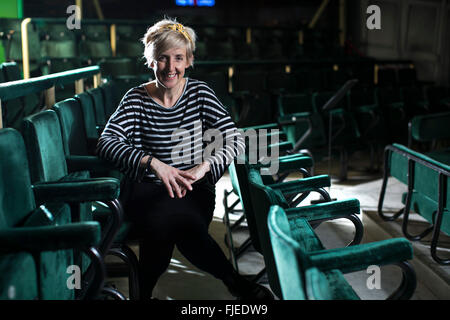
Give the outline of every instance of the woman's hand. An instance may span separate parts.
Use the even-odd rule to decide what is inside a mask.
[[[197,177],[193,174],[187,171],[180,170],[166,164],[155,158],[152,158],[150,165],[151,168],[159,179],[163,182],[171,198],[174,198],[175,194],[178,198],[182,198],[186,194],[187,190],[192,190],[191,182],[192,183],[197,180]]]
[[[196,177],[195,178],[191,183],[193,183],[203,178],[208,171],[210,171],[210,165],[208,162],[204,162],[192,168],[185,171],[186,172],[191,174]]]

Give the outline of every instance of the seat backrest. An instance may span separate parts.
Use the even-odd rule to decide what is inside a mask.
[[[422,209],[425,211],[419,213],[428,220],[432,220],[433,213],[438,210],[439,196],[442,196],[444,205],[443,209],[449,211],[450,193],[447,188],[443,188],[443,195],[439,190],[440,170],[442,173],[442,181],[444,185],[450,185],[450,166],[439,162],[423,154],[414,151],[400,144],[393,144],[393,148],[388,147],[389,153],[388,155],[390,175],[393,176],[405,184],[408,184],[409,169],[409,162],[412,161],[414,172],[413,177],[413,187],[414,192],[426,197],[427,201],[431,206]],[[441,227],[441,230],[448,234],[450,233],[450,222],[445,218]],[[411,155],[415,158],[412,160],[408,155]]]
[[[238,161],[234,160],[234,166],[236,175],[239,187],[240,198],[244,212],[247,221],[250,234],[254,248],[259,252],[261,252],[261,247],[257,230],[254,210],[250,195],[248,176],[248,171],[246,165],[242,161]]]
[[[450,112],[445,112],[443,113],[439,113],[427,115],[419,115],[412,118],[411,123],[411,133],[413,138],[418,141],[429,141],[442,139],[446,139],[450,138],[450,126],[447,125],[450,123]]]
[[[63,141],[64,149],[66,155],[89,155],[88,149],[86,132],[84,124],[83,113],[79,101],[72,98],[70,98],[63,101],[56,103],[53,107],[57,114],[60,122]]]
[[[283,196],[264,185],[259,169],[249,168],[248,174],[248,178],[250,198],[252,203],[258,238],[260,243],[261,253],[263,255],[270,285],[273,291],[277,296],[281,296],[281,291],[270,239],[267,223],[268,214],[271,206],[276,205],[283,206],[285,209],[288,205]]]
[[[31,183],[25,146],[23,139],[19,132],[12,128],[0,129],[0,171],[1,175],[0,184],[0,228],[14,227],[22,223],[35,208],[35,199],[31,187]]]
[[[118,97],[118,94],[117,87],[113,80],[111,80],[106,83],[100,86],[103,96],[104,105],[106,120],[108,120],[110,116],[114,113],[118,106],[120,102],[120,97]]]
[[[91,97],[93,101],[96,119],[96,124],[99,126],[103,126],[106,124],[106,120],[105,105],[103,95],[101,89],[97,87],[98,88],[91,89],[86,92],[91,96]]]
[[[22,132],[27,150],[32,182],[54,181],[58,180],[67,175],[67,166],[65,158],[63,142],[59,120],[55,110],[46,110],[25,118],[22,124]]]
[[[7,254],[0,254],[0,274],[3,274],[0,278],[0,300],[34,300],[39,298],[38,293],[36,267],[34,260],[31,254],[27,252],[17,252],[19,253]]]
[[[278,274],[283,300],[306,300],[306,296],[304,290],[304,285],[303,274],[304,270],[297,256],[299,250],[297,242],[292,239],[290,233],[290,226],[286,215],[283,209],[278,206],[271,206],[267,220],[271,243]]]
[[[84,123],[86,131],[87,138],[92,139],[98,139],[99,135],[97,130],[96,125],[95,111],[93,101],[91,97],[86,91],[82,93],[77,95],[76,94],[74,98],[79,101],[83,114]]]

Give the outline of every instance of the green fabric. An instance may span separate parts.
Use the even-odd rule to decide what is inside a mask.
[[[93,139],[97,140],[99,137],[96,127],[96,123],[94,105],[91,96],[86,92],[84,92],[75,96],[75,99],[79,101],[82,109],[84,122],[86,131],[86,135],[88,139]]]
[[[66,175],[67,171],[60,125],[56,112],[52,110],[47,110],[28,117],[24,119],[22,130],[27,148],[31,174],[32,182],[55,181]]]
[[[86,131],[84,125],[83,113],[78,101],[74,99],[66,99],[66,100],[56,103],[53,107],[57,114],[60,122],[63,140],[64,150],[66,155],[87,155],[89,150],[88,149]]]
[[[422,141],[431,141],[435,139],[445,139],[450,138],[450,126],[448,125],[450,122],[450,112],[446,112],[442,113],[426,115],[421,115],[413,117],[411,121],[411,132],[412,136],[415,140]]]
[[[0,174],[1,178],[0,191],[0,228],[14,227],[22,223],[35,208],[35,199],[30,184],[30,178],[28,170],[28,164],[23,140],[19,132],[11,128],[0,129]],[[10,149],[14,147],[14,152]]]
[[[87,91],[93,100],[97,126],[103,126],[105,125],[107,121],[105,112],[105,108],[103,96],[102,92],[100,88],[94,88],[96,89],[91,89]]]
[[[356,293],[346,280],[339,270],[334,270],[324,273],[315,268],[307,269],[305,276],[306,280],[306,289],[308,300],[360,300]]]
[[[276,265],[281,269],[277,270],[284,299],[304,299],[306,289],[308,299],[333,299],[358,299],[356,294],[345,280],[343,274],[367,269],[371,265],[388,265],[412,259],[413,255],[412,244],[404,238],[393,239],[328,250],[323,247],[307,220],[300,216],[290,215],[277,205],[270,207],[267,222]],[[303,274],[305,278],[305,285],[297,279],[302,279]],[[314,271],[307,272],[311,268],[318,268]],[[294,279],[291,283],[289,279]]]
[[[318,176],[308,177],[300,179],[274,184],[268,186],[274,189],[278,189],[285,194],[297,193],[295,194],[306,192],[316,188],[321,188],[330,187],[331,183],[330,177],[326,175],[320,175]]]
[[[36,268],[34,260],[30,253],[20,252],[13,254],[0,254],[0,274],[2,275],[0,278],[0,300],[34,300],[38,298],[38,286],[37,288],[38,278],[36,272]]]

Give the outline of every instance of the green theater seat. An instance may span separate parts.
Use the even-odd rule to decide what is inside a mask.
[[[252,204],[253,211],[247,215],[247,220],[252,221],[248,218],[251,213],[254,220],[256,232],[260,246],[260,253],[263,255],[271,289],[279,297],[281,297],[280,285],[271,246],[267,224],[267,216],[272,205],[277,205],[281,206],[294,215],[299,214],[306,221],[316,226],[324,221],[342,218],[348,219],[355,225],[355,234],[353,239],[348,245],[358,244],[361,241],[363,233],[363,226],[357,215],[360,210],[358,201],[354,199],[338,201],[331,201],[329,196],[323,188],[330,185],[330,178],[327,176],[316,176],[295,181],[291,181],[278,185],[265,185],[262,180],[259,170],[250,167],[247,175],[250,200]],[[290,207],[283,193],[292,193],[316,192],[322,195],[327,202],[315,205],[311,205],[296,207]],[[304,239],[306,243],[310,243],[309,237]]]
[[[405,300],[411,298],[416,288],[416,276],[413,268],[408,262],[413,256],[412,246],[406,239],[398,238],[363,244],[348,247],[326,250],[302,213],[311,209],[307,207],[300,208],[295,212],[290,213],[279,206],[275,205],[270,208],[267,219],[267,226],[271,245],[282,294],[280,298],[287,300],[359,300],[359,297],[344,277],[344,274],[367,269],[371,265],[383,266],[388,265],[396,265],[402,269],[402,280],[400,286],[387,298]]]
[[[118,197],[120,192],[118,180],[113,178],[90,178],[89,170],[93,167],[92,161],[85,162],[83,158],[77,157],[69,159],[65,156],[60,124],[56,112],[52,110],[47,110],[28,117],[24,119],[22,131],[27,149],[27,153],[30,165],[31,178],[35,186],[35,192],[39,192],[47,201],[56,202],[60,194],[75,192],[81,204],[72,207],[72,221],[92,221],[92,215],[91,202],[98,201],[105,203],[111,210],[113,225],[103,234],[99,250],[102,255],[106,254],[111,245],[115,235],[121,226],[123,215]],[[79,168],[79,171],[68,172],[68,168]]]
[[[24,141],[19,132],[12,128],[0,129],[0,169],[2,176],[0,183],[0,268],[2,272],[2,298],[11,299],[57,299],[92,298],[96,297],[102,288],[105,274],[103,262],[99,253],[96,248],[100,240],[100,228],[97,222],[88,222],[70,223],[70,209],[63,201],[74,202],[80,201],[73,194],[60,192],[56,195],[46,192],[31,184],[27,158]],[[89,273],[84,273],[84,280],[89,282],[76,292],[68,286],[68,268],[77,263],[73,258],[74,249],[88,255],[91,265]],[[52,198],[53,204],[47,203],[48,198]],[[33,258],[25,254],[24,252],[30,253]]]
[[[415,241],[422,239],[432,231],[432,236],[430,252],[433,259],[440,264],[445,265],[450,264],[450,259],[439,257],[438,252],[438,248],[440,233],[450,234],[450,217],[448,205],[450,197],[450,193],[448,189],[448,184],[450,180],[450,167],[429,157],[398,144],[394,144],[385,147],[385,170],[378,206],[378,212],[381,218],[387,221],[391,221],[396,219],[403,214],[402,230],[405,236],[409,239]],[[383,212],[383,204],[389,177],[393,177],[409,187],[402,200],[405,205],[403,209],[389,216]],[[419,214],[428,221],[430,225],[426,227],[423,231],[415,235],[411,234],[408,229],[409,223],[409,217],[411,210]]]
[[[92,177],[112,177],[122,179],[121,173],[114,169],[110,163],[105,162],[96,157],[94,153],[89,152],[96,145],[97,139],[91,141],[87,139],[85,124],[83,120],[83,114],[80,101],[72,98],[57,103],[53,108],[56,112],[61,125],[61,131],[65,151],[66,159],[74,157],[80,160],[84,158],[87,163],[92,161],[92,170],[89,170]],[[127,263],[130,275],[129,279],[130,283],[130,298],[135,299],[138,295],[138,283],[137,279],[138,275],[137,258],[132,250],[125,243],[131,229],[131,223],[124,221],[113,241],[112,248],[108,252],[120,257]],[[94,218],[102,223],[103,230],[107,230],[113,223],[110,210],[104,206],[98,203],[93,203],[94,213]]]

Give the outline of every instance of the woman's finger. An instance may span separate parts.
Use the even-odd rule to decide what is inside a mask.
[[[172,190],[174,191],[178,198],[181,198],[182,197],[181,192],[180,186],[178,184],[175,179],[175,178],[172,180],[170,180],[170,185],[172,186]]]
[[[179,183],[181,186],[182,187],[191,191],[192,191],[192,188],[191,183],[180,175],[176,178]]]
[[[189,172],[181,170],[179,170],[179,174],[185,178],[192,179],[190,180],[195,180],[198,178],[195,175]]]
[[[166,188],[170,197],[173,198],[174,198],[174,194],[172,190],[172,188],[169,181],[167,180],[162,180],[164,185]]]

